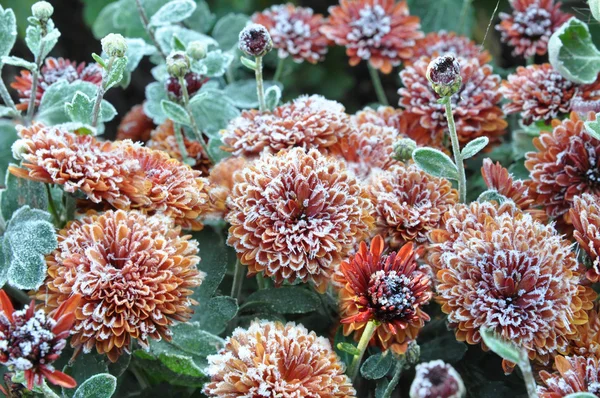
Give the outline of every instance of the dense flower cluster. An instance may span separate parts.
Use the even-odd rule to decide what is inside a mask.
[[[570,211],[569,215],[575,230],[573,234],[579,245],[587,254],[591,263],[589,268],[586,273],[587,278],[593,282],[598,282],[600,276],[600,197],[588,194],[583,194],[580,196],[576,196],[573,201],[573,206]]]
[[[538,386],[538,393],[541,398],[561,398],[579,392],[587,392],[597,396],[600,394],[600,364],[598,358],[594,356],[570,356],[565,357],[560,355],[555,358],[555,366],[557,371],[551,374],[546,371],[540,371],[540,377],[546,386]]]
[[[473,41],[466,37],[458,35],[453,32],[440,31],[428,33],[424,38],[417,40],[414,49],[414,54],[411,61],[416,61],[424,56],[431,59],[447,54],[451,54],[455,57],[468,58],[477,58],[482,66],[491,60],[491,56],[488,51],[484,49]]]

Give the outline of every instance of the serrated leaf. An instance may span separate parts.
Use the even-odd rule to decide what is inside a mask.
[[[277,86],[271,86],[265,90],[265,101],[267,109],[272,110],[279,105],[282,93],[280,88]]]
[[[217,335],[223,332],[226,328],[228,324],[235,316],[238,310],[237,300],[228,296],[220,296],[218,297],[214,297],[207,301],[201,302],[198,306],[194,308],[194,313],[191,320],[197,322],[202,329],[213,334]]]
[[[503,339],[495,334],[492,330],[482,329],[479,331],[483,341],[488,348],[498,355],[504,359],[517,364],[520,362],[521,356],[519,348],[511,342]]]
[[[180,22],[191,16],[196,8],[196,3],[191,0],[173,0],[162,6],[149,20],[151,26],[160,26]]]
[[[285,314],[296,314],[307,313],[316,310],[320,305],[320,299],[317,293],[311,290],[298,286],[285,286],[283,287],[260,290],[253,293],[247,298],[241,309],[256,308],[267,308],[275,312]]]
[[[445,177],[443,178],[458,180],[458,169],[452,160],[445,154],[438,150],[431,148],[417,148],[413,153],[413,159],[420,168],[426,172],[436,177]]]
[[[71,121],[86,124],[92,124],[94,104],[95,100],[93,100],[85,94],[79,91],[77,91],[74,96],[71,103],[67,102],[65,105],[65,109],[68,116],[70,117]]]
[[[161,105],[162,109],[166,116],[175,122],[186,126],[190,126],[191,122],[190,118],[186,110],[180,105],[172,101],[166,100],[162,100]]]
[[[108,75],[104,77],[102,83],[106,90],[107,90],[114,86],[119,84],[123,78],[123,75],[126,70],[128,64],[128,60],[126,56],[115,58],[109,71],[108,70]]]
[[[598,140],[600,140],[600,113],[596,115],[596,120],[592,121],[591,120],[584,122],[584,126],[586,130],[587,133],[592,137]]]
[[[190,102],[190,109],[200,130],[212,137],[216,137],[218,132],[226,127],[230,120],[240,115],[239,111],[232,103],[222,92],[211,91],[209,92],[202,92],[196,95]]]
[[[227,50],[237,46],[239,35],[249,21],[249,17],[243,14],[236,14],[232,13],[226,15],[217,21],[212,33],[213,38],[218,42],[220,48]]]
[[[117,383],[117,379],[113,376],[107,373],[103,373],[92,376],[78,387],[73,397],[76,398],[111,398],[116,390]]]
[[[8,8],[4,8],[0,4],[0,57],[8,55],[12,49],[16,41],[17,35],[17,29],[16,18],[14,13],[12,9]]]
[[[245,80],[236,81],[226,86],[224,89],[226,95],[237,108],[244,109],[248,109],[257,108],[259,104],[258,103],[256,83],[256,79],[249,79]],[[267,91],[273,86],[282,87],[281,83],[272,81],[265,81],[264,86]]]
[[[469,36],[475,19],[474,7],[470,4],[472,0],[409,0],[408,4],[411,14],[420,17],[421,28],[425,33],[434,32],[438,32],[441,30],[452,31]]]
[[[2,58],[0,63],[24,68],[29,70],[33,70],[37,69],[37,68],[36,64],[25,60],[25,59],[19,57],[13,56],[3,56],[0,58]]]
[[[365,378],[371,380],[375,380],[383,378],[390,370],[394,364],[394,357],[389,350],[382,353],[379,353],[372,355],[365,360],[360,369],[361,375]]]
[[[46,189],[44,183],[39,182],[27,179],[19,178],[7,172],[5,180],[6,189],[1,192],[0,199],[0,203],[2,218],[7,222],[11,219],[14,213],[23,206],[28,206],[33,209],[47,210],[49,202]]]
[[[489,142],[489,138],[482,136],[471,141],[463,148],[461,154],[463,159],[467,159],[472,157],[479,153],[483,149],[486,147]]]
[[[220,50],[215,50],[208,53],[206,57],[198,61],[194,62],[192,70],[195,72],[208,77],[220,77],[224,75],[233,60],[233,55],[228,52],[223,52]]]
[[[548,44],[548,52],[550,62],[555,69],[559,71],[562,76],[576,83],[583,84],[590,84],[596,81],[600,68],[600,52],[593,43],[587,24],[576,18],[572,17],[557,30],[551,37]]]
[[[168,96],[164,84],[158,82],[154,82],[147,85],[145,91],[146,100],[143,106],[145,114],[152,119],[155,124],[160,125],[167,119],[167,117],[162,108],[161,103],[164,100],[168,100]]]

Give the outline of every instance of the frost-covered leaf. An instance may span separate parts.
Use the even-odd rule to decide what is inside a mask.
[[[14,123],[9,120],[0,120],[0,182],[5,181],[6,176],[9,163],[14,161],[12,155],[12,145],[18,138]]]
[[[172,49],[175,51],[185,51],[186,49],[185,44],[175,35],[173,35],[172,38]]]
[[[474,7],[470,4],[472,0],[408,0],[408,3],[411,15],[420,16],[421,28],[425,33],[434,32],[438,32],[441,30],[452,31],[469,36],[475,19]]]
[[[13,10],[8,8],[4,8],[0,4],[0,57],[8,55],[12,49],[16,41],[17,35],[17,29],[16,18]]]
[[[182,21],[191,16],[196,8],[196,3],[192,0],[173,0],[161,7],[150,19],[150,25],[155,27],[165,25]]]
[[[241,64],[250,70],[255,71],[256,71],[258,66],[257,65],[255,61],[248,58],[244,56],[241,56],[240,59]]]
[[[360,371],[362,376],[367,379],[372,380],[376,380],[385,377],[394,364],[394,356],[389,349],[387,351],[369,356],[361,366]]]
[[[485,329],[481,329],[480,332],[483,341],[487,347],[502,358],[514,363],[518,364],[521,358],[520,349],[513,343],[507,340],[503,339],[490,330]]]
[[[92,28],[94,35],[98,40],[110,33],[121,33],[124,37],[135,38],[141,38],[149,40],[142,24],[136,4],[136,0],[120,0],[106,6],[100,13],[96,19]],[[169,1],[167,0],[144,0],[141,2],[147,16],[153,15],[164,5]]]
[[[279,105],[279,104],[282,94],[281,90],[279,86],[271,86],[265,90],[265,102],[267,109],[272,110]]]
[[[13,56],[3,56],[2,55],[0,64],[6,64],[18,67],[24,68],[29,70],[33,70],[37,68],[35,63],[27,61],[24,59],[19,57]]]
[[[182,355],[171,353],[161,353],[158,358],[162,364],[175,373],[187,376],[196,377],[204,377],[205,375],[201,368],[197,365],[190,356]]]
[[[600,21],[600,0],[588,0],[591,13],[594,18],[598,21]]]
[[[94,353],[90,353],[85,355],[79,355],[73,363],[68,365],[63,368],[63,372],[64,372],[74,378],[79,386],[94,375],[104,373],[109,373],[106,357]],[[75,395],[76,389],[70,389],[62,388],[62,394],[67,398],[71,398]]]
[[[231,153],[226,151],[222,149],[224,145],[220,137],[214,136],[209,139],[208,147],[208,151],[212,159],[217,163],[229,157],[231,157]]]
[[[232,13],[224,16],[216,23],[212,33],[213,38],[218,42],[220,48],[227,50],[237,46],[239,34],[249,21],[249,17],[243,14],[236,14]]]
[[[103,373],[92,376],[78,387],[73,397],[76,398],[108,398],[112,397],[116,389],[117,383],[117,379],[113,376],[107,373]]]
[[[283,287],[260,290],[253,293],[247,298],[241,309],[246,310],[250,308],[267,308],[272,311],[284,314],[297,314],[310,312],[316,310],[320,305],[320,299],[317,293],[299,286],[285,286]]]
[[[420,361],[425,362],[439,359],[449,363],[455,363],[463,358],[467,350],[467,344],[457,341],[453,333],[447,332],[443,334],[420,344]]]
[[[471,141],[463,148],[461,154],[463,159],[467,159],[472,157],[479,153],[482,149],[486,147],[489,142],[489,138],[482,136]]]
[[[6,117],[15,114],[15,113],[12,108],[6,106],[0,105],[0,118]],[[18,116],[18,113],[15,115]]]
[[[156,51],[155,47],[148,44],[143,40],[138,38],[126,38],[127,46],[127,51],[125,55],[127,59],[127,63],[126,72],[133,72],[138,66],[141,60],[144,56],[151,55]]]
[[[591,393],[585,392],[579,392],[577,393],[573,393],[566,396],[564,397],[567,398],[597,398],[597,395]]]
[[[205,0],[198,0],[196,3],[197,7],[193,14],[184,22],[186,26],[191,29],[202,33],[206,33],[210,31],[217,17],[211,12]]]
[[[177,25],[168,25],[157,28],[155,34],[157,40],[165,52],[169,53],[172,49],[172,38],[175,34],[186,46],[192,41],[200,41],[207,47],[217,45],[217,42],[209,36]]]
[[[162,109],[166,116],[175,122],[186,126],[190,126],[191,124],[190,118],[186,110],[180,105],[172,101],[166,100],[162,100],[161,105]]]
[[[424,147],[425,148],[417,148],[413,153],[413,159],[420,168],[426,172],[436,177],[442,177],[457,180],[458,178],[458,170],[455,164],[447,155],[436,149]]]
[[[593,43],[587,24],[573,17],[561,26],[551,37],[548,44],[548,52],[550,62],[554,68],[560,72],[562,76],[576,83],[585,84],[590,84],[596,81],[597,76],[600,71],[600,52]]]
[[[227,97],[221,92],[211,91],[209,92],[202,92],[196,95],[190,102],[190,109],[200,129],[211,137],[215,137],[220,130],[225,128],[230,120],[240,115],[239,111]]]
[[[233,60],[233,55],[228,52],[223,52],[220,50],[216,50],[208,53],[206,57],[198,61],[194,62],[192,70],[202,75],[209,77],[218,77],[222,76],[226,73],[227,69]]]
[[[106,90],[120,83],[122,80],[128,64],[128,60],[126,56],[122,57],[117,57],[113,62],[112,66],[109,71],[107,76],[104,79],[102,83]]]
[[[600,140],[600,113],[599,113],[597,114],[596,115],[596,120],[592,121],[588,121],[584,122],[584,126],[586,130],[587,133],[592,137],[598,140]]]
[[[145,92],[146,96],[146,100],[143,105],[145,114],[152,119],[155,124],[159,125],[163,123],[167,118],[162,108],[161,103],[164,100],[168,100],[167,92],[163,84],[159,82],[153,82],[146,86]]]
[[[84,93],[77,91],[74,96],[71,102],[67,102],[65,105],[65,109],[67,114],[73,122],[77,122],[85,124],[92,124],[94,103],[96,101],[89,97]]]
[[[5,180],[6,189],[1,192],[0,197],[0,203],[2,218],[8,222],[17,210],[24,206],[28,206],[33,209],[47,210],[48,206],[48,198],[46,189],[43,183],[27,179],[19,178],[7,172]]]
[[[226,86],[224,90],[227,96],[236,107],[243,109],[248,109],[257,108],[259,104],[258,103],[256,83],[256,79],[249,79],[243,80],[236,81]],[[281,83],[270,81],[265,81],[264,84],[266,90],[273,86],[281,87]]]
[[[52,20],[48,20],[47,25],[47,34],[42,39],[42,33],[40,25],[31,25],[27,27],[25,40],[28,47],[37,61],[38,56],[44,60],[57,43],[60,36],[60,31],[54,27]],[[40,50],[43,42],[43,51],[40,55]]]
[[[207,301],[201,302],[198,306],[194,308],[194,314],[191,319],[192,321],[196,321],[203,330],[217,335],[223,332],[226,328],[230,320],[234,318],[238,310],[237,300],[228,296],[217,296],[219,297],[214,297]]]
[[[508,199],[507,197],[499,193],[497,190],[493,189],[489,189],[480,194],[476,201],[480,202],[480,203],[488,201],[494,201],[498,203],[499,204],[501,204],[507,201]]]

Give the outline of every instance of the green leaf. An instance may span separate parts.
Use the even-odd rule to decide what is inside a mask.
[[[196,321],[202,329],[213,334],[217,335],[223,332],[226,328],[228,324],[235,316],[238,310],[237,300],[228,296],[221,296],[217,297],[214,297],[207,301],[201,302],[198,306],[194,308],[194,314],[191,319],[191,321]]]
[[[197,7],[193,14],[184,22],[186,26],[191,29],[202,33],[206,33],[210,31],[213,25],[216,20],[216,16],[211,12],[205,0],[198,0],[196,3]]]
[[[481,202],[479,203],[486,202],[494,201],[500,204],[501,204],[509,200],[507,197],[499,193],[497,190],[493,189],[489,189],[480,194],[476,201]]]
[[[515,160],[525,158],[527,152],[538,151],[533,144],[533,140],[535,137],[539,137],[541,129],[539,128],[537,124],[525,125],[520,120],[518,129],[514,129],[512,133],[512,155]]]
[[[584,126],[586,130],[587,133],[592,137],[598,140],[600,140],[600,113],[596,115],[597,119],[593,121],[588,121],[584,122]]]
[[[353,356],[358,355],[360,355],[360,350],[354,345],[350,343],[345,342],[341,342],[336,345],[337,349]]]
[[[445,177],[443,178],[458,180],[458,170],[455,164],[447,155],[436,149],[424,147],[425,148],[417,148],[413,153],[413,159],[420,168],[426,172],[436,177]]]
[[[0,105],[0,118],[1,118],[14,115],[18,117],[19,113],[15,113],[12,108],[5,106]]]
[[[248,58],[244,56],[241,56],[240,59],[242,65],[251,70],[254,71],[257,69],[257,65],[255,61]]]
[[[215,50],[208,53],[206,57],[198,61],[194,62],[192,70],[207,77],[220,77],[224,75],[233,60],[233,55],[228,52],[223,52],[220,50]]]
[[[200,367],[197,366],[191,357],[188,356],[170,353],[160,353],[159,358],[160,362],[170,370],[178,374],[194,377],[204,377],[205,375]]]
[[[254,308],[267,308],[275,312],[285,314],[296,314],[307,313],[316,310],[320,305],[320,299],[317,293],[300,286],[285,286],[283,287],[260,290],[253,293],[247,298],[241,309]]]
[[[588,0],[591,13],[594,18],[598,21],[600,21],[600,0]]]
[[[590,84],[596,81],[598,73],[600,72],[600,53],[594,44],[587,25],[583,22],[573,17],[561,26],[551,37],[548,44],[548,52],[550,62],[554,68],[560,72],[562,76],[576,83],[585,84]]]
[[[469,36],[475,19],[474,7],[471,5],[472,0],[408,0],[408,3],[411,15],[415,15],[420,17],[421,28],[425,33],[436,32],[443,30],[450,31]]]
[[[420,362],[426,362],[439,359],[449,363],[455,363],[462,359],[467,351],[467,347],[464,343],[457,341],[453,333],[448,332],[420,344]]]
[[[504,359],[505,359],[516,364],[520,363],[521,357],[520,350],[515,344],[496,335],[493,331],[485,329],[481,329],[480,334],[486,346],[495,353]]]
[[[147,44],[144,40],[137,38],[126,38],[127,50],[125,55],[127,60],[126,72],[133,72],[138,66],[141,60],[144,56],[151,55],[157,51],[154,46]]]
[[[208,151],[212,159],[217,163],[231,156],[232,154],[222,149],[224,145],[220,137],[215,136],[209,139],[208,147]]]
[[[388,350],[382,353],[378,353],[367,358],[360,368],[361,374],[364,378],[371,380],[375,380],[383,378],[390,370],[394,364],[394,355]]]
[[[6,189],[1,192],[0,197],[0,204],[2,217],[5,221],[9,221],[17,210],[24,206],[28,206],[33,209],[38,209],[44,211],[48,209],[48,198],[46,189],[44,183],[16,177],[8,172],[5,179]]]
[[[65,109],[67,114],[73,122],[77,122],[85,124],[92,124],[93,115],[93,111],[95,100],[93,100],[85,94],[79,91],[77,91],[74,96],[71,103],[67,102],[65,105]]]
[[[96,19],[92,28],[94,35],[98,40],[110,33],[119,33],[128,38],[141,38],[149,40],[144,27],[141,21],[136,4],[136,0],[121,0],[107,5],[99,14]],[[142,0],[142,6],[148,16],[154,15],[168,0]]]
[[[186,110],[180,105],[172,101],[166,100],[162,100],[161,105],[162,109],[166,116],[175,122],[187,126],[191,126],[191,121],[189,116]]]
[[[281,89],[277,86],[271,86],[265,90],[265,101],[267,109],[272,110],[279,105],[280,100],[282,95]]]
[[[196,3],[191,0],[173,0],[161,7],[150,19],[150,26],[161,26],[182,21],[191,16],[196,8]]]
[[[256,83],[256,79],[243,80],[235,81],[224,88],[225,94],[235,106],[241,109],[248,109],[257,108],[259,104],[258,103]],[[274,86],[281,88],[282,87],[281,83],[272,81],[265,81],[264,86],[267,91]]]
[[[238,14],[230,13],[218,20],[212,32],[212,36],[218,43],[220,48],[227,50],[237,46],[238,42],[239,34],[245,27],[249,20],[249,17],[243,14]]]
[[[155,124],[159,125],[166,121],[167,117],[162,108],[161,104],[163,100],[168,100],[168,96],[164,84],[160,82],[154,82],[147,85],[145,91],[146,100],[143,106],[145,114],[152,119]]]
[[[54,27],[52,20],[48,20],[47,25],[47,33],[42,39],[42,31],[40,26],[36,25],[31,25],[27,27],[25,42],[37,61],[38,57],[43,60],[51,51],[57,43],[60,36],[60,31]],[[44,44],[43,53],[39,54],[42,42]]]
[[[0,120],[0,182],[4,181],[6,180],[7,170],[9,163],[14,161],[12,154],[12,145],[18,138],[14,123],[9,120]],[[4,207],[2,207],[2,215],[4,212]]]
[[[97,374],[108,373],[108,365],[104,356],[90,353],[91,354],[79,355],[74,363],[68,365],[63,368],[63,372],[74,378],[79,386],[80,386],[87,380]],[[76,391],[75,389],[62,388],[62,394],[67,398],[71,398],[75,395]]]
[[[577,393],[573,393],[566,396],[564,397],[567,398],[597,398],[597,395],[591,393],[585,392],[579,392]]]
[[[73,397],[76,398],[108,398],[112,397],[116,389],[117,383],[117,379],[113,376],[107,373],[103,373],[92,376],[78,387]]]
[[[227,127],[230,120],[240,115],[239,111],[232,103],[222,92],[214,91],[205,91],[194,96],[190,102],[190,109],[195,120],[201,130],[211,137],[216,137],[219,131]]]
[[[487,146],[489,142],[489,138],[482,136],[471,141],[464,147],[461,153],[463,159],[467,159],[474,156]]]
[[[36,64],[25,60],[22,58],[14,56],[2,56],[1,59],[2,57],[0,64],[6,64],[10,65],[24,68],[29,70],[33,70],[37,69],[37,68]]]
[[[17,29],[16,18],[14,13],[12,9],[8,8],[4,9],[0,4],[0,57],[8,55],[12,49],[16,41],[17,35]]]
[[[207,48],[211,46],[216,46],[217,42],[209,36],[177,25],[168,25],[166,26],[162,26],[155,30],[155,36],[164,51],[168,53],[172,51],[172,38],[175,34],[186,47],[192,41],[199,41],[204,44]]]
[[[114,59],[112,66],[108,72],[108,75],[103,78],[103,85],[106,91],[107,90],[116,85],[120,83],[126,70],[128,64],[128,60],[126,56],[122,57],[118,57]]]
[[[60,396],[55,393],[48,385],[44,378],[41,385],[35,385],[31,391],[35,393],[35,396],[41,396],[45,398],[60,398]],[[25,379],[23,371],[16,371],[12,378],[12,383],[19,383],[26,387],[27,383]]]
[[[106,68],[106,64],[103,58],[99,55],[95,53],[91,53],[92,57],[102,68]]]
[[[175,34],[172,38],[172,46],[173,50],[178,51],[185,51],[186,49],[185,45]]]
[[[377,381],[375,393],[375,398],[383,398],[385,395],[389,386],[390,382],[390,380],[386,379],[381,379]]]

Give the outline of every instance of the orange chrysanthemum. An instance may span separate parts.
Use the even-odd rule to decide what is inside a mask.
[[[170,340],[169,326],[175,321],[187,321],[193,312],[189,307],[196,302],[190,299],[192,288],[200,285],[205,275],[195,267],[199,261],[197,243],[189,235],[180,237],[180,228],[175,226],[172,220],[163,216],[147,216],[135,211],[127,212],[119,211],[106,211],[103,215],[91,215],[69,223],[58,235],[58,248],[46,258],[48,274],[45,284],[35,295],[50,308],[57,307],[73,294],[82,294],[81,304],[76,312],[76,318],[71,345],[89,352],[95,346],[98,353],[106,355],[114,363],[124,351],[129,353],[131,340],[136,339],[143,346],[147,346],[149,338]]]
[[[591,267],[587,270],[586,275],[589,280],[597,283],[600,279],[600,210],[599,205],[600,201],[600,197],[588,194],[583,194],[580,196],[576,196],[573,201],[573,207],[570,211],[570,219],[575,230],[573,235],[581,247],[587,254],[591,262]]]
[[[151,132],[155,127],[155,125],[151,118],[146,115],[142,104],[132,107],[131,109],[122,119],[118,127],[116,137],[117,140],[122,140],[129,139],[135,142],[140,142],[144,143],[150,139]]]
[[[420,21],[418,17],[410,15],[406,1],[395,2],[394,0],[340,0],[340,6],[330,6],[329,11],[330,15],[328,23],[320,29],[327,37],[338,45],[346,47],[346,53],[349,57],[350,66],[355,66],[362,60],[367,60],[371,66],[387,74],[391,72],[393,67],[399,65],[402,60],[410,59],[413,55],[413,48],[417,39],[422,38],[423,34],[420,30]]]
[[[600,366],[599,359],[594,356],[557,356],[555,359],[555,364],[557,371],[551,374],[546,371],[540,371],[540,377],[546,386],[539,386],[537,391],[540,398],[561,398],[579,392],[587,392],[600,397]]]
[[[244,168],[248,162],[245,158],[232,156],[217,163],[211,170],[208,178],[210,185],[209,195],[212,197],[211,202],[214,203],[214,212],[219,215],[224,215],[227,211],[226,203],[227,199],[231,194],[234,184],[234,174]]]
[[[482,66],[491,61],[491,56],[488,51],[467,37],[458,35],[453,32],[440,31],[428,33],[424,38],[417,40],[414,49],[414,54],[411,60],[413,62],[424,56],[431,59],[448,54],[452,54],[456,58],[460,57],[467,58],[477,58]]]
[[[229,398],[246,397],[278,397],[285,398],[308,397],[335,398],[352,398],[357,396],[349,378],[344,374],[344,367],[326,339],[308,331],[304,326],[290,322],[285,325],[279,322],[253,321],[248,329],[237,328],[227,340],[224,348],[216,355],[208,356],[208,373],[212,380],[205,385],[203,392],[209,397]]]
[[[427,275],[418,268],[417,260],[419,256],[419,250],[415,251],[412,243],[405,244],[398,252],[384,254],[385,246],[383,238],[379,235],[372,239],[369,249],[364,241],[360,243],[358,252],[340,265],[334,276],[334,283],[341,287],[339,294],[340,300],[340,313],[344,336],[353,332],[357,342],[360,338],[368,321],[374,320],[380,323],[370,343],[378,346],[385,350],[389,348],[398,353],[404,353],[410,341],[416,339],[418,332],[430,318],[421,308],[432,298],[431,281]]]
[[[226,219],[230,222],[228,244],[235,248],[242,264],[247,265],[249,276],[261,272],[274,279],[277,285],[298,280],[312,283],[318,291],[324,291],[335,266],[354,249],[356,243],[368,235],[373,223],[373,208],[365,190],[351,173],[346,170],[343,163],[314,149],[306,152],[300,147],[274,155],[266,154],[234,176],[235,183],[228,205],[230,209]]]
[[[368,188],[375,207],[376,225],[379,232],[390,239],[390,245],[396,248],[407,242],[423,243],[427,241],[427,234],[431,230],[439,227],[444,213],[451,207],[458,202],[458,194],[447,179],[432,176],[422,170],[414,164],[399,163],[390,167],[386,171],[376,174],[372,179]]]
[[[575,325],[576,333],[570,336],[570,340],[568,348],[565,352],[570,355],[589,356],[595,356],[600,358],[600,303],[597,302],[591,305],[592,308],[587,311],[587,322],[577,325]],[[592,291],[587,293],[589,294],[592,300],[594,300],[596,296],[595,292],[590,288],[585,288]],[[587,299],[585,303],[589,303]]]

